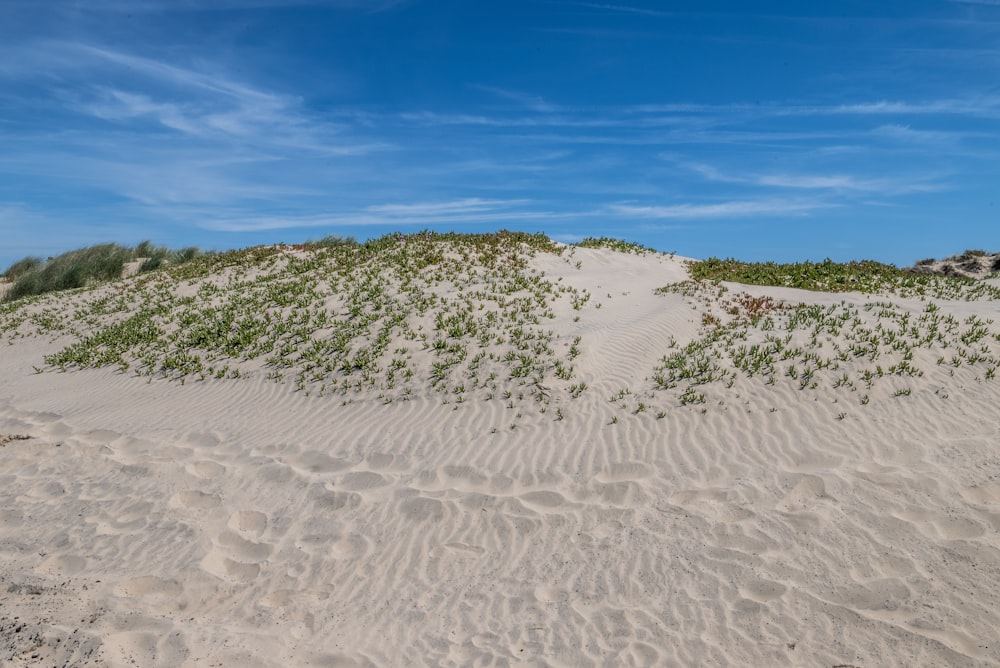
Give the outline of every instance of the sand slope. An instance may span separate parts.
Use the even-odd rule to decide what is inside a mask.
[[[0,662],[5,665],[302,666],[420,665],[649,666],[667,665],[926,666],[996,665],[1000,656],[1000,384],[975,367],[925,362],[920,377],[881,382],[862,406],[856,392],[826,382],[802,391],[797,383],[739,376],[731,385],[707,383],[705,402],[686,405],[651,380],[658,359],[700,335],[705,312],[721,312],[716,301],[653,289],[686,278],[681,258],[577,249],[573,264],[542,253],[531,266],[593,294],[587,309],[558,311],[551,323],[557,345],[582,337],[576,378],[589,386],[577,399],[557,398],[547,409],[474,397],[456,404],[429,393],[389,404],[364,394],[348,404],[267,380],[264,373],[184,383],[138,377],[109,369],[35,373],[34,366],[66,341],[37,335],[0,341],[0,434],[26,436],[0,446]],[[891,299],[757,288],[747,294],[830,305]],[[939,302],[941,312],[995,318],[1000,303]],[[896,309],[922,313],[926,302],[892,297]]]

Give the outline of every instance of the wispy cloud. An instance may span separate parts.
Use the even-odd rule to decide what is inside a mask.
[[[622,110],[638,114],[669,113],[706,115],[766,117],[771,116],[829,116],[834,115],[857,116],[912,115],[957,115],[991,117],[1000,116],[1000,96],[990,95],[917,101],[879,100],[823,105],[790,102],[784,103],[752,103],[738,102],[714,105],[709,104],[680,103],[635,105]]]
[[[687,203],[658,206],[649,206],[626,204],[609,205],[608,211],[621,217],[647,219],[694,219],[717,218],[736,218],[783,215],[804,215],[819,209],[831,208],[836,205],[821,200],[801,200],[771,199],[769,200],[739,200],[716,203]]]
[[[943,144],[954,145],[958,139],[972,135],[974,133],[961,132],[926,130],[915,129],[908,125],[892,124],[877,126],[871,131],[872,135],[893,140],[898,142],[915,144],[925,147],[932,145],[939,146]]]
[[[812,174],[768,173],[735,175],[726,173],[710,165],[698,163],[687,163],[683,166],[711,181],[775,188],[869,192],[877,192],[884,195],[900,195],[921,192],[931,192],[943,189],[943,184],[933,182],[938,178],[934,176],[901,176],[897,178],[868,178],[847,174]]]
[[[574,6],[605,11],[645,16],[660,17],[666,17],[672,15],[668,12],[641,7],[615,4],[580,2],[564,3],[565,4],[570,4]]]
[[[528,200],[491,200],[476,198],[468,198],[454,201],[405,204],[392,204],[374,205],[367,207],[366,211],[394,216],[412,217],[429,216],[435,216],[444,214],[453,215],[464,215],[494,210],[501,207],[509,207],[524,204]]]
[[[1000,96],[984,96],[964,99],[946,99],[917,102],[883,101],[838,105],[830,107],[812,107],[806,106],[799,108],[800,113],[864,115],[921,115],[936,114],[995,117],[1000,115]]]
[[[145,123],[201,141],[236,141],[243,145],[305,152],[316,155],[360,155],[391,148],[391,144],[381,139],[359,139],[359,133],[348,134],[348,126],[309,113],[301,98],[264,89],[226,73],[224,69],[204,61],[188,66],[79,42],[41,41],[0,50],[0,56],[9,56],[7,69],[0,69],[0,76],[33,85],[40,81],[76,81],[75,85],[58,85],[48,92],[70,112],[112,123],[114,131],[133,131],[137,137],[150,129]]]
[[[242,215],[206,216],[197,223],[205,229],[229,232],[244,232],[289,229],[364,227],[380,226],[392,229],[436,225],[453,225],[527,223],[553,223],[594,219],[628,221],[674,219],[678,220],[731,219],[768,216],[802,216],[817,210],[837,206],[824,201],[775,199],[767,200],[739,200],[714,203],[687,203],[664,205],[613,204],[596,208],[562,211],[540,208],[522,208],[528,200],[490,200],[464,199],[454,201],[408,204],[388,204],[367,206],[357,211],[322,215]],[[560,233],[567,238],[574,238],[572,233]]]
[[[520,207],[529,202],[522,200],[488,200],[470,198],[453,201],[371,205],[352,212],[311,215],[281,215],[257,216],[251,215],[207,216],[198,223],[203,228],[217,231],[238,232],[325,227],[337,228],[382,226],[392,228],[436,225],[501,224],[513,222],[536,222],[566,218],[581,215],[542,209],[525,209]]]
[[[558,107],[548,102],[540,96],[528,94],[524,92],[480,84],[473,84],[473,88],[477,89],[495,96],[512,101],[525,108],[535,112],[546,113],[556,111]]]

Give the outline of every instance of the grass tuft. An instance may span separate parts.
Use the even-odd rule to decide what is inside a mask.
[[[636,243],[608,237],[587,237],[574,245],[584,248],[605,248],[624,253],[641,255],[657,253],[655,249]]]
[[[8,301],[60,291],[86,287],[93,284],[113,281],[121,278],[126,264],[139,259],[145,260],[139,268],[140,272],[152,271],[166,264],[183,264],[201,255],[201,251],[193,247],[177,251],[155,246],[149,241],[145,241],[133,248],[112,243],[96,245],[71,251],[45,261],[30,257],[16,262],[5,271],[3,276],[14,282],[4,298]]]

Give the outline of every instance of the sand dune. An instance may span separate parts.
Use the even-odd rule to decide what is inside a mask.
[[[526,255],[523,271],[563,288],[545,293],[552,318],[498,325],[479,367],[470,367],[482,328],[440,386],[432,387],[433,348],[435,312],[459,313],[461,300],[492,279],[485,269],[471,284],[422,286],[442,299],[422,315],[412,314],[414,340],[396,330],[379,374],[402,346],[415,373],[409,386],[340,369],[297,383],[298,361],[278,380],[261,358],[229,360],[223,373],[142,372],[142,353],[123,352],[128,367],[77,368],[44,362],[99,326],[81,316],[60,330],[45,315],[93,311],[95,300],[141,289],[136,279],[72,295],[52,296],[0,317],[0,435],[0,470],[0,662],[5,665],[320,666],[994,665],[1000,663],[1000,383],[991,376],[1000,350],[999,301],[832,293],[728,284],[658,288],[687,280],[684,258],[579,248]],[[663,359],[711,336],[716,325],[729,333],[704,348],[723,370],[714,377],[667,379],[677,370]],[[523,377],[500,360],[515,328],[551,333],[534,372]],[[788,334],[788,359],[775,352],[775,372],[747,373],[734,355]],[[237,285],[223,270],[177,282],[176,292],[195,296],[203,282]],[[785,321],[801,303],[829,314],[796,330]],[[750,310],[761,296],[775,299],[765,318],[751,323]],[[332,312],[351,318],[332,286],[322,294]],[[870,331],[879,338],[866,353],[851,352]],[[556,360],[573,373],[556,376]]]

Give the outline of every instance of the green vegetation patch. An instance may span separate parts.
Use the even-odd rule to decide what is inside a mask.
[[[662,287],[658,294],[680,294],[690,299],[693,306],[702,305],[701,335],[684,345],[673,344],[654,369],[651,377],[656,389],[678,392],[681,405],[694,403],[693,398],[713,394],[717,397],[728,397],[725,391],[710,392],[709,387],[729,389],[749,378],[763,378],[764,388],[791,384],[795,390],[806,393],[824,387],[837,389],[846,401],[866,406],[874,396],[899,398],[910,394],[909,381],[937,368],[936,382],[946,382],[958,375],[957,383],[994,381],[1000,365],[1000,334],[993,320],[971,315],[961,317],[944,312],[938,304],[928,301],[921,311],[888,301],[853,303],[845,300],[836,305],[792,304],[766,297],[740,293],[730,296],[726,287],[704,282],[688,282]],[[939,387],[938,394],[946,399],[947,391]],[[759,384],[752,394],[763,396]]]
[[[4,272],[3,277],[14,282],[4,299],[10,301],[48,293],[85,287],[91,285],[120,279],[127,263],[142,259],[138,272],[148,272],[166,265],[175,265],[187,262],[201,255],[201,251],[193,247],[177,251],[155,246],[146,240],[134,248],[112,243],[96,245],[71,251],[45,261],[31,256],[14,263]]]
[[[588,237],[574,245],[584,248],[605,248],[617,251],[622,253],[642,255],[653,253],[658,253],[655,249],[636,243],[608,237]]]
[[[549,326],[557,307],[581,311],[591,295],[531,268],[528,261],[540,251],[560,255],[563,249],[545,236],[512,232],[463,235],[426,232],[408,235],[392,234],[360,244],[352,240],[328,239],[296,245],[264,246],[201,257],[132,279],[69,294],[41,296],[0,305],[0,333],[12,339],[40,335],[63,339],[61,349],[43,358],[47,368],[63,371],[108,366],[141,376],[189,380],[228,378],[261,372],[306,394],[341,396],[346,404],[358,393],[373,393],[386,403],[431,394],[455,406],[473,398],[502,401],[511,409],[529,402],[543,412],[550,401],[576,399],[586,386],[575,382],[574,360],[580,353],[580,337],[559,338]]]
[[[815,291],[834,292],[860,292],[869,294],[894,293],[903,296],[932,296],[937,298],[986,299],[1000,299],[1000,290],[965,277],[916,274],[898,268],[893,265],[867,260],[839,263],[826,259],[820,262],[782,263],[767,262],[753,263],[731,259],[710,258],[689,264],[689,272],[694,280],[725,281],[753,285],[788,287]]]

